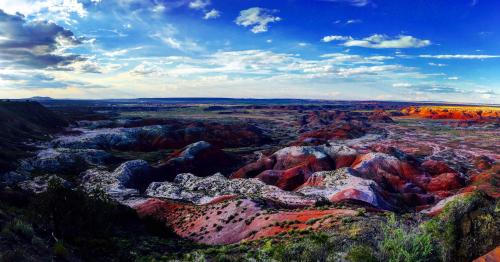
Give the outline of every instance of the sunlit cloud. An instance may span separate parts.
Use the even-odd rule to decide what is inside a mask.
[[[254,7],[244,10],[240,11],[239,15],[235,21],[237,25],[247,27],[251,27],[251,31],[254,33],[258,33],[267,32],[269,24],[281,21],[282,18],[272,15],[278,11],[274,10],[271,10],[263,8],[258,7]]]
[[[343,41],[342,45],[348,47],[360,47],[380,49],[391,48],[419,48],[429,46],[432,42],[429,40],[423,40],[407,35],[401,35],[394,38],[391,38],[385,35],[379,34],[374,34],[374,35],[361,39],[355,39],[349,36],[342,36],[336,35],[330,36],[326,36],[323,38],[323,42],[339,41]]]

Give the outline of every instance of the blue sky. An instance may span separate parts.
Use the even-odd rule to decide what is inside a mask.
[[[1,0],[0,6],[0,98],[18,98],[34,96],[49,96],[57,98],[202,97],[309,98],[329,99],[439,101],[482,103],[500,103],[500,2],[483,0],[402,1],[374,0],[171,0]]]

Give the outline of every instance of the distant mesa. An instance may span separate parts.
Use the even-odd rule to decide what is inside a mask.
[[[50,97],[40,96],[34,96],[32,97],[27,99],[27,100],[38,101],[43,101],[54,100],[54,99]]]

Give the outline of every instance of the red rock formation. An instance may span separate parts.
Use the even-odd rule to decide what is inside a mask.
[[[467,120],[496,120],[500,119],[500,108],[494,107],[454,106],[434,106],[436,107],[431,106],[427,107],[409,107],[402,109],[402,113],[406,115],[415,116],[426,118],[437,119],[444,119]]]

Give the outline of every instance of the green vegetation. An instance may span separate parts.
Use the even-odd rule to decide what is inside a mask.
[[[339,257],[335,250],[335,243],[330,239],[328,235],[324,233],[312,233],[307,235],[298,237],[292,239],[281,241],[281,242],[274,238],[250,242],[244,242],[239,244],[219,246],[215,246],[205,250],[199,250],[185,255],[183,259],[189,261],[243,261],[247,260],[262,261],[284,261],[317,262],[338,261]]]
[[[387,223],[382,225],[383,235],[383,239],[380,244],[380,249],[385,261],[397,262],[402,261],[406,262],[429,261],[437,261],[437,252],[435,249],[435,245],[432,240],[432,236],[430,234],[423,232],[417,227],[407,226],[402,223],[397,221],[395,215],[391,214]]]
[[[16,237],[20,237],[24,239],[30,240],[33,238],[34,232],[32,225],[18,218],[15,218],[15,219],[9,222],[3,227],[1,232],[0,234],[5,237],[13,239],[16,239]]]
[[[373,251],[371,248],[363,245],[356,245],[351,248],[347,254],[346,259],[352,262],[377,262],[377,258],[374,256]]]

